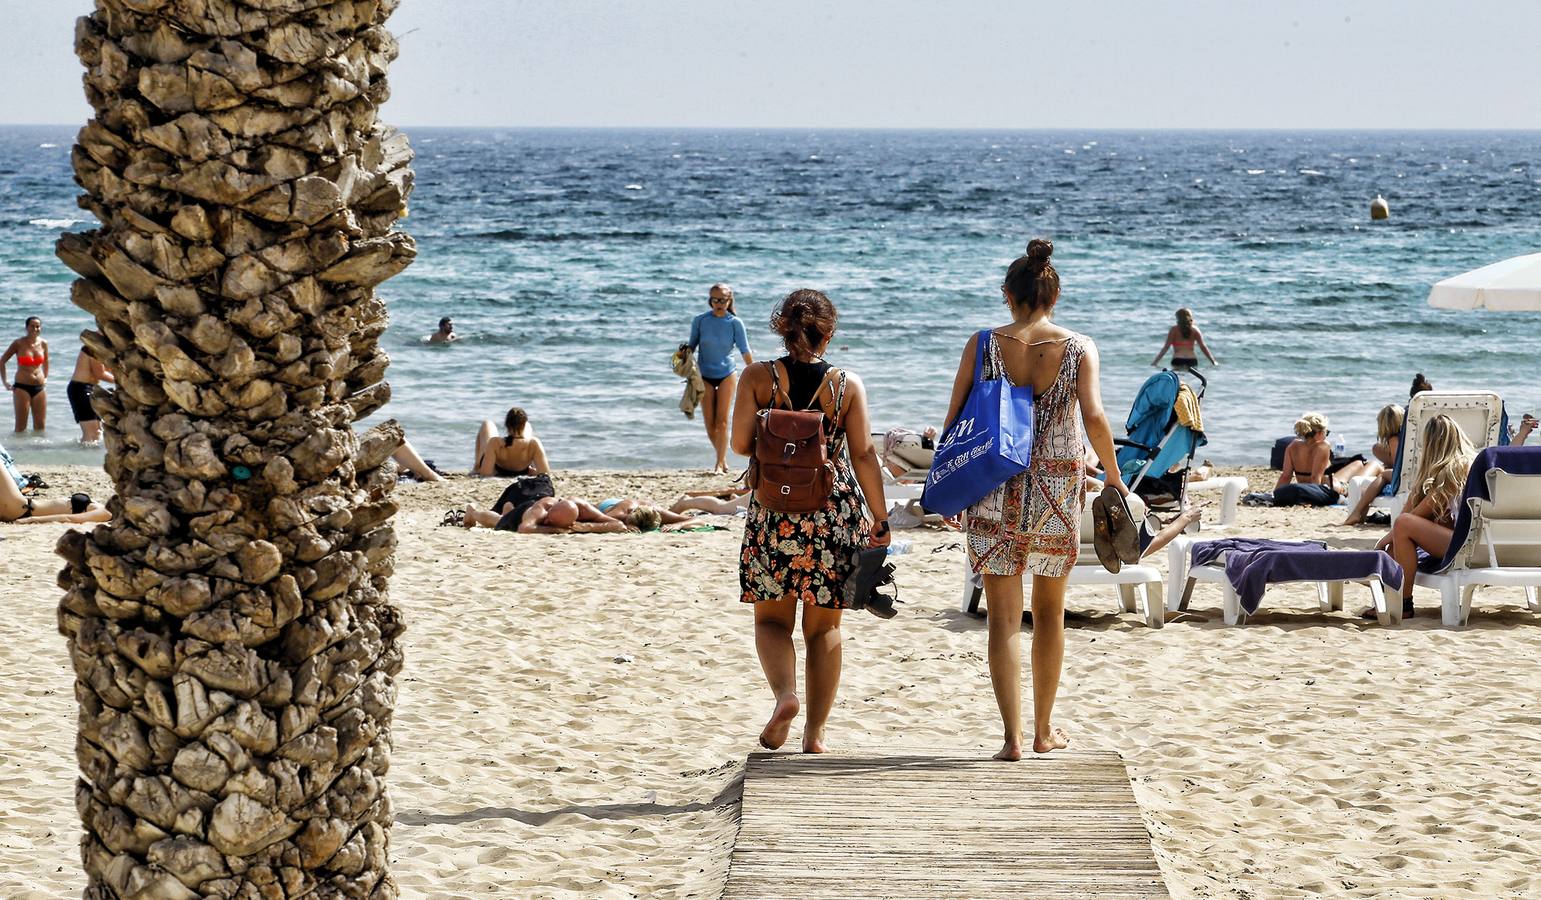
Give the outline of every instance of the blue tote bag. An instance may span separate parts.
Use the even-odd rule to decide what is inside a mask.
[[[1030,464],[1034,432],[1034,407],[1032,387],[1015,387],[1005,378],[983,380],[983,361],[988,348],[989,330],[978,333],[973,386],[962,410],[941,438],[925,484],[921,504],[924,509],[950,517],[962,512],[1014,476],[1026,470]]]

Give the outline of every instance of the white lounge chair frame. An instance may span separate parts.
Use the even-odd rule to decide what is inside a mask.
[[[1218,520],[1212,523],[1214,527],[1227,527],[1235,523],[1240,500],[1248,485],[1247,479],[1235,476],[1227,476],[1189,482],[1186,486],[1186,492],[1221,492],[1222,498]]]
[[[1415,395],[1409,403],[1404,428],[1405,442],[1399,490],[1394,497],[1379,497],[1372,501],[1371,508],[1388,509],[1393,519],[1400,514],[1421,462],[1421,435],[1425,424],[1432,416],[1443,414],[1453,419],[1476,449],[1480,450],[1497,444],[1502,413],[1502,401],[1495,392],[1449,392],[1427,391]],[[1370,476],[1359,476],[1350,480],[1346,501],[1351,510],[1356,506],[1363,494],[1376,479]]]
[[[1247,615],[1241,607],[1239,596],[1227,577],[1222,563],[1217,562],[1195,567],[1189,565],[1191,547],[1196,539],[1178,538],[1168,546],[1169,581],[1167,590],[1169,611],[1178,612],[1188,608],[1194,582],[1218,584],[1222,590],[1222,612],[1224,624],[1235,626],[1246,623]],[[1383,625],[1399,625],[1402,619],[1400,596],[1391,597],[1378,575],[1363,579],[1309,581],[1315,586],[1320,610],[1325,613],[1344,609],[1344,584],[1350,582],[1368,585],[1379,623]]]
[[[1108,572],[1097,559],[1091,539],[1091,513],[1089,508],[1083,511],[1080,546],[1077,564],[1071,570],[1068,583],[1072,585],[1116,585],[1119,590],[1120,610],[1124,612],[1140,612],[1148,627],[1158,629],[1164,626],[1164,610],[1161,572],[1156,567],[1142,564],[1124,564],[1117,574]],[[977,614],[983,598],[983,576],[973,573],[965,554],[963,587],[959,606],[961,612]],[[1128,501],[1131,514],[1138,523],[1145,514],[1144,502],[1136,495],[1131,494]]]
[[[1490,500],[1469,498],[1472,522],[1467,541],[1449,570],[1442,574],[1418,573],[1415,583],[1419,586],[1440,590],[1442,621],[1446,627],[1461,627],[1468,623],[1475,589],[1479,586],[1516,586],[1524,588],[1528,610],[1541,612],[1538,590],[1541,586],[1541,476],[1511,474],[1495,468],[1486,473]]]

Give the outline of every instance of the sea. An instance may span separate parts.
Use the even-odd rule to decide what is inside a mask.
[[[684,417],[670,360],[715,281],[731,283],[757,359],[781,352],[767,321],[776,302],[797,287],[819,288],[839,307],[839,328],[827,358],[863,377],[876,430],[941,424],[962,348],[974,331],[1007,321],[999,288],[1006,267],[1032,237],[1051,237],[1064,289],[1055,320],[1094,339],[1101,353],[1103,402],[1117,434],[1179,307],[1189,307],[1221,366],[1205,369],[1203,456],[1227,465],[1266,464],[1269,448],[1305,410],[1324,412],[1349,452],[1368,448],[1380,407],[1405,400],[1413,374],[1423,372],[1436,388],[1497,390],[1514,419],[1541,406],[1541,313],[1443,312],[1425,304],[1432,282],[1511,256],[1541,251],[1541,132],[1292,132],[406,129],[416,150],[416,186],[403,227],[419,242],[417,262],[380,288],[390,310],[391,402],[377,418],[396,417],[420,452],[444,469],[468,469],[478,424],[524,407],[556,468],[708,468],[714,459],[700,420]],[[0,409],[2,439],[22,464],[100,463],[102,450],[80,447],[63,391],[89,316],[69,303],[70,272],[52,254],[59,233],[93,228],[69,169],[73,126],[0,127],[0,342],[21,336],[26,315],[41,316],[54,360],[47,431],[13,437],[9,409]],[[448,346],[425,343],[441,316],[452,316],[462,340]],[[1371,222],[1368,206],[1378,194],[1389,202],[1390,220]]]

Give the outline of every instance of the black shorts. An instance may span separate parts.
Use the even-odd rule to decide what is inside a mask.
[[[1174,357],[1171,362],[1171,367],[1175,369],[1180,368],[1196,369],[1199,361],[1195,358],[1182,358]]]
[[[90,402],[96,385],[90,383],[72,380],[67,385],[66,394],[71,407],[74,419],[78,423],[100,420],[98,416]]]

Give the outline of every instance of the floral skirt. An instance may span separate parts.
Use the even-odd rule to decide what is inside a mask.
[[[974,572],[996,575],[1019,575],[1024,573],[1054,577],[1066,575],[1075,564],[1079,552],[1081,516],[1085,505],[1082,459],[1047,459],[1034,457],[1028,470],[1018,474],[967,510],[965,524],[969,560]]]
[[[823,509],[810,513],[797,514],[769,511],[752,499],[748,507],[740,560],[741,601],[746,603],[794,599],[806,604],[835,609],[844,608],[843,586],[854,568],[852,557],[856,550],[867,545],[869,534],[861,497],[848,471],[837,474],[835,486]]]

